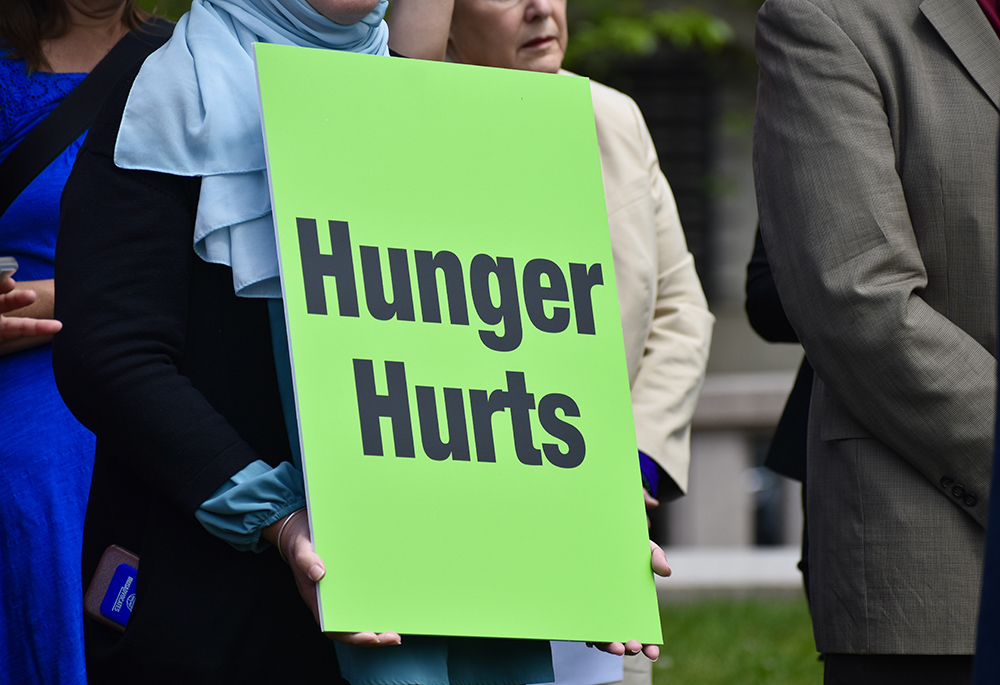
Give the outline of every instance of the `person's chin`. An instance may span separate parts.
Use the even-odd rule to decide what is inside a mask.
[[[318,12],[339,25],[348,26],[358,22],[370,14],[379,4],[379,0],[357,0],[336,2],[332,0],[313,0],[308,3]]]
[[[516,68],[524,70],[528,70],[537,72],[556,73],[561,67],[563,55],[560,51],[552,51],[544,54],[526,55],[522,55]]]

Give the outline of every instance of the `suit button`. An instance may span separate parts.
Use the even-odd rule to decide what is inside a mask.
[[[940,483],[941,487],[945,489],[949,488],[954,482],[952,478],[946,476],[941,478]]]
[[[977,497],[973,494],[969,494],[965,497],[964,502],[967,506],[972,507],[976,505],[978,501]]]
[[[964,488],[960,485],[955,485],[952,489],[952,493],[955,498],[960,498],[964,497],[965,493]]]

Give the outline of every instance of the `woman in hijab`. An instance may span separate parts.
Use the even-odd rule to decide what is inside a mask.
[[[140,555],[134,604],[123,633],[91,619],[84,625],[91,682],[338,682],[334,644],[316,628],[313,585],[323,573],[322,561],[312,552],[305,515],[302,483],[284,423],[270,330],[269,303],[280,296],[251,49],[254,41],[388,55],[384,0],[197,0],[178,23],[172,39],[112,91],[67,183],[58,263],[61,285],[58,312],[67,334],[53,354],[60,388],[71,409],[98,437],[93,483],[85,527],[83,578],[88,584],[105,549],[115,543]],[[398,634],[338,635],[348,642],[395,644]]]
[[[345,650],[342,660],[352,682],[516,684],[547,679],[552,669],[547,643],[407,638],[417,648],[399,651],[398,633],[322,634],[317,627],[315,586],[325,567],[311,545],[292,408],[291,385],[251,44],[261,42],[388,55],[383,0],[195,0],[168,43],[112,91],[82,151],[66,190],[58,263],[61,286],[57,315],[65,324],[53,356],[58,382],[69,407],[98,437],[92,492],[86,519],[83,570],[87,582],[99,570],[101,555],[112,544],[139,554],[132,609],[121,632],[99,619],[86,622],[87,665],[94,683],[168,682],[208,683],[339,682],[338,650],[360,645],[381,646],[380,676]]]

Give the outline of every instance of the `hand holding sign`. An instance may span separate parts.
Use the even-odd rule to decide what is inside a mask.
[[[657,661],[659,654],[659,645],[653,644],[643,644],[637,640],[629,640],[628,642],[592,643],[587,643],[603,651],[620,656],[625,655],[637,655],[641,652],[652,661]],[[669,577],[672,572],[663,551],[657,544],[650,540],[651,556],[651,566],[655,574],[664,577]]]
[[[296,515],[300,512],[294,512],[262,530],[262,535],[265,539],[280,550],[283,557],[288,561],[300,595],[310,610],[315,620],[319,623],[316,589],[316,584],[325,576],[325,566],[322,560],[315,552],[310,535],[307,515]],[[376,633],[367,631],[354,633],[342,632],[327,632],[328,637],[347,644],[366,645],[396,645],[401,643],[401,637],[393,632]]]

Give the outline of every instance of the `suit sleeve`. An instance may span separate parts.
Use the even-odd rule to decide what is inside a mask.
[[[640,214],[620,223],[653,221],[655,225],[657,282],[652,323],[631,391],[638,447],[643,452],[652,457],[679,488],[679,495],[687,491],[690,460],[690,425],[704,379],[714,318],[710,312],[696,271],[693,258],[688,250],[671,189],[660,168],[653,142],[637,105],[630,101],[632,115],[643,155],[641,162],[649,179],[648,208],[635,203],[621,207],[620,212],[636,212]]]
[[[873,436],[910,463],[936,486],[947,475],[988,498],[993,430],[995,359],[987,349],[920,297],[928,281],[897,166],[894,140],[879,83],[861,51],[829,16],[808,0],[768,0],[758,17],[757,52],[760,74],[754,144],[756,186],[763,236],[781,301],[810,361],[837,403]],[[963,509],[984,525],[987,505]]]

